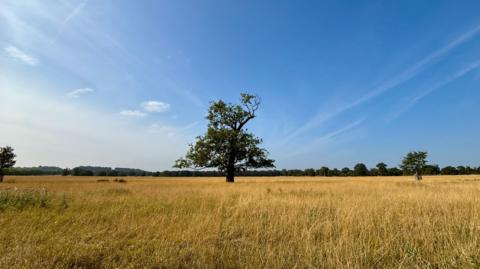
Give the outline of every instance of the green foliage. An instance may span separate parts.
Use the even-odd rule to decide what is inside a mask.
[[[316,174],[319,176],[330,176],[330,169],[327,167],[324,166],[322,167],[316,171]]]
[[[5,170],[14,166],[16,162],[15,158],[16,156],[13,151],[14,151],[12,147],[8,146],[4,147],[0,147],[0,182],[3,182],[3,178],[4,176]]]
[[[381,176],[386,176],[388,175],[388,171],[387,166],[385,163],[381,162],[376,165],[376,166],[378,170],[378,175]]]
[[[444,175],[457,175],[459,174],[457,169],[455,167],[451,166],[447,166],[445,167],[441,170],[441,174]]]
[[[351,176],[353,174],[350,168],[346,167],[342,168],[340,175],[341,176]]]
[[[265,149],[258,147],[262,140],[243,129],[248,122],[256,117],[255,113],[258,109],[260,104],[259,98],[253,95],[241,93],[241,105],[226,103],[221,100],[212,103],[210,107],[206,118],[209,122],[206,134],[198,137],[195,143],[191,145],[185,157],[177,160],[174,167],[179,168],[193,168],[197,169],[208,168],[216,168],[222,172],[226,172],[228,181],[233,181],[234,171],[244,171],[250,168],[261,168],[274,167],[274,161],[267,158],[268,153]]]
[[[305,170],[304,172],[306,176],[315,176],[316,174],[314,169],[310,168],[309,169],[305,169]]]
[[[421,176],[424,168],[427,162],[426,158],[427,158],[428,153],[426,152],[419,151],[415,151],[413,152],[409,152],[403,159],[401,167],[405,175],[409,175],[416,174],[419,176]]]
[[[436,175],[440,174],[441,171],[439,166],[437,165],[425,165],[422,173],[426,175]]]
[[[361,163],[359,163],[354,166],[354,170],[353,172],[355,176],[367,176],[369,173],[369,171],[365,164]]]

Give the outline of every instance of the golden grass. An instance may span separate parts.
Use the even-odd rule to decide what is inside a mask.
[[[33,204],[22,208],[6,207],[0,210],[0,268],[394,268],[452,268],[480,268],[480,176],[439,176],[429,177],[418,183],[407,177],[335,178],[306,177],[240,178],[233,184],[226,184],[222,178],[125,178],[128,183],[96,182],[98,178],[54,177],[7,177],[6,182],[0,185],[0,191],[21,194],[27,191],[47,192],[49,201],[43,206]]]

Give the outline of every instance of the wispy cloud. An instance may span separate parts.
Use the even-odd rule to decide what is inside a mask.
[[[391,121],[395,119],[405,112],[409,110],[414,106],[422,99],[434,92],[462,77],[474,70],[480,67],[480,60],[471,63],[465,66],[452,75],[443,80],[438,82],[434,84],[430,87],[425,89],[414,97],[405,105],[400,108],[389,115],[386,120]]]
[[[120,115],[131,117],[137,117],[141,118],[142,117],[146,117],[147,115],[147,114],[141,111],[137,110],[122,110],[120,113]]]
[[[434,62],[445,56],[451,51],[469,40],[480,32],[480,24],[470,31],[466,32],[435,52],[417,62],[413,65],[392,78],[383,83],[378,87],[365,95],[352,102],[339,107],[331,112],[318,114],[286,138],[285,142],[312,129],[324,122],[348,110],[358,106],[386,92],[391,90],[404,83],[412,79],[418,75]]]
[[[284,153],[282,159],[289,159],[293,157],[301,155],[318,149],[318,147],[326,145],[337,137],[348,133],[353,130],[364,122],[366,118],[362,118],[330,132],[317,138],[312,142],[304,146],[298,147],[288,152]]]
[[[324,135],[316,139],[315,139],[314,143],[319,143],[327,141],[336,137],[353,129],[358,126],[362,123],[364,122],[365,118],[362,118],[341,128],[338,129]]]
[[[68,97],[73,98],[77,98],[81,96],[82,95],[94,92],[94,89],[88,88],[81,88],[72,91],[68,93],[67,94]]]
[[[480,61],[476,61],[466,66],[451,76],[444,80],[435,84],[431,87],[422,92],[411,100],[410,104],[413,105],[417,103],[420,100],[433,92],[450,83],[462,77],[468,73],[480,67]]]
[[[144,111],[151,113],[156,112],[165,112],[169,110],[170,108],[170,104],[159,101],[148,101],[141,103],[141,107],[142,107]]]
[[[86,5],[87,4],[89,0],[84,0],[84,1],[77,5],[73,11],[66,16],[64,20],[63,20],[57,33],[53,41],[54,42],[60,37],[65,30],[70,21],[79,14]]]
[[[189,132],[192,129],[199,125],[200,122],[193,122],[191,123],[186,125],[182,127],[175,127],[162,125],[155,123],[150,125],[147,130],[150,133],[155,133],[153,134],[159,133],[166,134],[170,137],[183,133]]]
[[[12,46],[8,46],[4,48],[4,50],[9,56],[26,64],[31,66],[35,66],[39,63],[38,59],[28,54],[16,47]]]

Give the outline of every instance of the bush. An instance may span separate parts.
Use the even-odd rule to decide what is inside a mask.
[[[116,182],[122,183],[126,183],[127,181],[125,179],[121,178],[120,179],[116,178],[113,180]]]

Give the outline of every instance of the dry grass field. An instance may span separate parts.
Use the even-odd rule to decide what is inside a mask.
[[[0,268],[453,268],[480,268],[480,176],[427,177],[418,183],[407,177],[335,178],[306,177],[240,178],[233,184],[226,184],[222,178],[125,178],[127,182],[96,182],[100,178],[50,177],[7,177],[6,182],[0,185]]]

